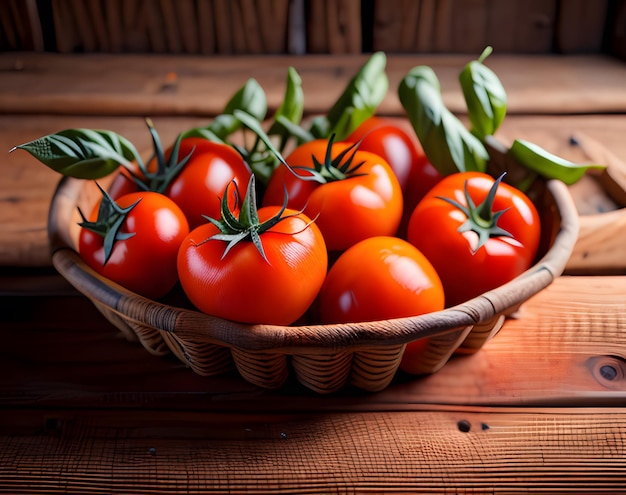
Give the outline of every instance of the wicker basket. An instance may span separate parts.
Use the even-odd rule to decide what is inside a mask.
[[[128,339],[138,341],[150,352],[156,355],[173,354],[199,375],[213,375],[235,368],[245,380],[264,388],[280,388],[291,373],[306,387],[320,393],[331,393],[349,384],[367,391],[378,391],[387,387],[397,372],[405,344],[417,339],[428,339],[420,371],[424,374],[436,372],[456,353],[474,352],[497,333],[507,316],[516,311],[522,303],[548,285],[562,272],[574,246],[578,230],[578,218],[575,206],[566,186],[556,180],[543,183],[535,199],[543,217],[542,251],[536,264],[513,281],[458,306],[421,316],[366,323],[300,326],[245,325],[213,317],[171,301],[167,304],[150,300],[129,291],[95,273],[81,259],[75,249],[79,232],[77,206],[88,212],[100,194],[93,182],[64,178],[60,183],[52,201],[49,220],[49,233],[53,265],[72,285],[89,298],[108,320],[121,330]]]

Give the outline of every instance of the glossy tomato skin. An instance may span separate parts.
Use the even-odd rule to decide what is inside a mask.
[[[358,170],[347,178],[320,184],[313,181],[307,181],[297,177],[283,166],[277,169],[270,180],[263,201],[265,205],[283,204],[285,188],[289,199],[288,206],[295,209],[304,209],[305,213],[316,222],[323,234],[329,251],[342,251],[359,241],[373,236],[386,235],[394,235],[400,222],[403,206],[400,185],[389,165],[380,156],[367,152],[357,151],[354,156],[353,164],[362,163]],[[291,167],[313,167],[313,157],[323,163],[328,144],[327,140],[316,140],[302,145],[285,159]],[[349,147],[348,143],[341,142],[333,144],[332,155],[336,156],[339,152]],[[308,171],[294,168],[296,172],[302,176],[309,175]]]
[[[182,244],[178,256],[178,268],[181,284],[189,300],[201,311],[211,315],[239,322],[287,325],[296,321],[306,312],[318,293],[326,274],[328,263],[327,251],[321,232],[307,217],[292,210],[286,210],[287,217],[260,236],[267,262],[251,241],[239,242],[224,256],[225,241],[207,239],[218,232],[214,224],[203,224],[192,231]],[[262,222],[278,213],[278,207],[259,208],[259,219]]]
[[[407,220],[416,205],[433,186],[442,179],[442,176],[429,161],[416,138],[412,137],[403,127],[392,119],[381,117],[371,117],[362,124],[345,140],[352,143],[360,142],[359,149],[379,155],[389,163],[399,181],[403,194]]]
[[[93,269],[104,276],[130,290],[149,298],[157,299],[167,294],[178,281],[176,261],[179,246],[189,232],[188,222],[182,211],[172,200],[161,194],[153,192],[136,192],[119,197],[117,202],[123,209],[140,200],[128,214],[120,230],[123,233],[136,233],[131,238],[116,241],[108,261],[104,265],[104,256],[103,237],[84,228],[80,231],[78,248],[81,258]],[[96,218],[98,211],[97,206],[89,217],[93,222]]]
[[[463,191],[466,180],[468,193],[476,205],[483,202],[494,182],[493,177],[477,172],[465,172],[447,176],[428,193],[413,211],[408,228],[408,240],[425,254],[437,271],[442,281],[448,306],[459,304],[505,283],[519,275],[531,266],[536,256],[540,239],[540,217],[534,205],[522,192],[504,183],[499,184],[493,205],[493,211],[507,210],[498,219],[498,226],[510,233],[512,237],[492,237],[481,247],[476,250],[478,238],[474,232],[458,232],[459,228],[468,218],[461,210],[440,198],[451,198],[463,205],[467,205]]]
[[[383,320],[418,315],[443,309],[444,305],[444,296],[442,284],[434,268],[422,253],[406,241],[396,237],[386,236],[378,236],[366,239],[354,245],[340,255],[329,271],[319,296],[318,307],[320,322],[327,324]]]
[[[219,219],[221,199],[228,184],[233,180],[238,185],[240,194],[245,195],[247,183],[251,174],[250,169],[236,150],[230,146],[200,138],[186,138],[181,140],[178,156],[179,161],[190,155],[189,159],[183,169],[162,192],[176,202],[186,215],[191,229],[205,222],[203,215]],[[114,198],[138,190],[137,186],[129,177],[128,171],[122,169],[109,188],[109,194]],[[235,206],[235,189],[232,187],[229,199],[229,206]],[[149,171],[156,170],[156,161],[152,160],[147,166]],[[171,156],[172,146],[165,153],[166,160]]]

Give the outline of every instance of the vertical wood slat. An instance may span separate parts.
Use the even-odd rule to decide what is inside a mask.
[[[9,50],[44,51],[44,44],[39,13],[36,0],[0,0],[0,51]]]
[[[626,0],[620,0],[616,5],[612,13],[613,15],[609,26],[606,26],[610,29],[610,33],[608,41],[608,50],[614,55],[626,61]]]
[[[604,32],[606,25],[609,0],[597,0],[593,2],[586,0],[571,0],[560,3],[559,14],[556,27],[555,42],[557,50],[562,53],[600,52],[602,48]]]
[[[325,21],[326,17],[326,1],[309,2],[306,14],[305,12],[306,23],[307,53],[323,53],[327,48],[327,34],[328,28]]]
[[[363,33],[361,22],[362,0],[318,0],[306,3],[306,22],[307,52],[312,53],[361,53],[363,35],[372,36],[373,49],[391,52],[478,53],[489,44],[499,53],[573,53],[602,51],[605,31],[609,26],[609,4],[624,9],[624,0],[567,0],[375,0],[373,33]],[[287,52],[289,13],[295,0],[51,0],[58,52],[124,52],[258,54]],[[35,0],[19,1],[20,21],[7,20],[8,16],[14,17],[18,0],[0,0],[4,10],[0,24],[3,43],[16,45],[18,38],[32,36],[29,46],[42,50],[43,44]],[[120,24],[126,12],[143,11],[142,18],[133,17],[133,25]],[[613,39],[624,40],[623,28],[616,24]],[[30,22],[23,21],[24,11],[31,18]]]
[[[56,47],[58,52],[65,53],[74,51],[78,42],[78,38],[74,24],[74,18],[71,7],[65,0],[52,0],[52,9],[55,31]]]
[[[199,46],[199,53],[204,54],[210,54],[216,52],[215,33],[215,29],[213,21],[214,17],[211,3],[207,1],[199,1],[197,4],[197,11],[196,13],[199,26],[198,30]]]
[[[307,17],[307,30],[308,52],[313,53],[329,53],[333,54],[350,53],[360,53],[362,45],[361,18],[361,0],[321,0],[323,1],[310,2]]]
[[[196,54],[200,53],[243,54],[285,53],[287,44],[287,26],[291,0],[125,0],[121,4],[119,0],[52,0],[53,22],[57,36],[57,50],[63,52],[74,52],[79,51],[181,53]],[[358,4],[355,0],[348,0],[348,3]],[[358,28],[351,27],[351,32]]]
[[[239,12],[234,16],[233,21],[237,26],[236,32],[242,32],[243,44],[239,52],[244,53],[259,54],[264,52],[264,40],[260,30],[260,26],[258,22],[257,8],[255,0],[240,0],[232,2],[239,5]]]
[[[486,45],[491,45],[498,53],[547,53],[552,52],[557,20],[557,0],[508,0],[504,2],[496,0],[423,0],[406,3],[402,0],[375,0],[373,43],[374,50],[384,50],[389,52],[480,53]]]
[[[192,0],[176,0],[177,12],[178,31],[180,34],[182,49],[183,53],[194,54],[199,53],[200,49],[199,42],[199,30],[201,26],[199,19],[196,14],[195,3],[203,3]]]
[[[160,18],[164,27],[166,52],[171,53],[181,53],[182,50],[180,36],[181,38],[181,32],[176,21],[176,10],[172,0],[160,0],[160,8],[156,13]]]
[[[231,37],[231,29],[229,21],[231,17],[231,2],[228,0],[213,0],[214,13],[215,23],[216,43],[217,52],[223,54],[233,54],[233,41]]]
[[[256,1],[256,14],[258,21],[258,28],[263,41],[263,49],[264,53],[285,53],[287,50],[287,31],[290,20],[289,16],[290,0],[266,0],[266,1]]]
[[[103,12],[102,14],[105,19],[106,29],[109,35],[109,50],[113,53],[119,53],[123,51],[123,40],[124,38],[122,24],[122,11],[120,3],[120,0],[110,0],[107,5],[107,13]]]

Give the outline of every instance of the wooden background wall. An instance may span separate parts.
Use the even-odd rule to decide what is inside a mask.
[[[78,52],[207,54],[356,53],[378,50],[400,53],[479,53],[488,43],[499,53],[609,53],[626,58],[626,0],[0,0],[0,51],[27,50],[72,53]]]

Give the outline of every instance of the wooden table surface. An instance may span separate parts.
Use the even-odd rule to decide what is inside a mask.
[[[454,357],[438,374],[417,379],[397,378],[387,390],[374,394],[348,389],[321,397],[292,382],[277,391],[261,391],[233,374],[210,378],[195,375],[173,358],[152,356],[137,344],[126,342],[89,302],[61,279],[50,266],[46,236],[46,214],[58,177],[22,151],[3,156],[0,167],[0,493],[371,493],[616,492],[626,487],[626,269],[624,204],[618,193],[609,198],[593,179],[573,187],[584,228],[565,275],[525,304],[516,318],[508,320],[498,335],[474,355]],[[7,151],[17,144],[69,127],[109,128],[128,137],[140,150],[150,146],[143,116],[152,116],[165,142],[183,129],[209,121],[227,97],[249,77],[256,77],[266,90],[271,108],[279,104],[286,67],[295,65],[303,79],[308,112],[322,112],[364,59],[359,57],[259,58],[225,58],[53,55],[0,53],[0,147]],[[509,113],[499,134],[505,140],[523,137],[573,161],[610,161],[611,183],[623,186],[626,151],[626,64],[606,57],[491,57],[488,62],[500,76],[509,95]],[[420,57],[389,57],[389,72],[392,89],[412,65],[431,64],[441,77],[444,100],[460,114],[464,108],[455,77],[467,58],[457,56]],[[380,108],[384,114],[399,116],[402,111],[392,91]],[[176,85],[165,84],[176,73]]]

